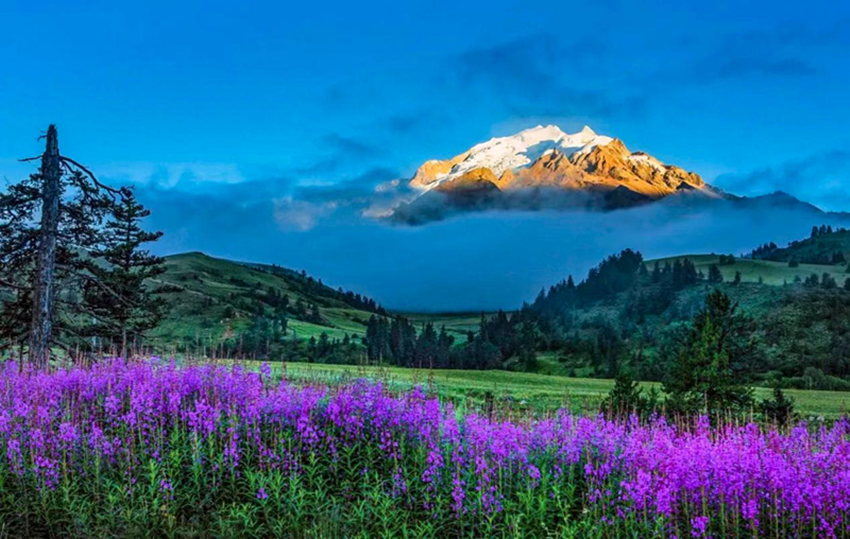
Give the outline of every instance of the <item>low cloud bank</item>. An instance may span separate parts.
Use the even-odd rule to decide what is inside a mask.
[[[149,225],[167,232],[156,249],[163,254],[196,250],[231,259],[275,263],[296,269],[305,269],[330,284],[369,294],[390,308],[402,310],[485,310],[517,307],[525,300],[532,300],[539,290],[570,274],[581,277],[604,257],[627,247],[640,250],[647,258],[706,252],[743,253],[768,240],[781,244],[806,236],[814,224],[848,225],[843,216],[819,213],[806,206],[767,200],[755,206],[721,205],[657,204],[610,212],[567,211],[489,212],[464,215],[419,227],[393,226],[361,216],[365,203],[374,204],[372,197],[327,209],[338,199],[313,193],[313,198],[240,200],[226,195],[226,190],[205,195],[141,188],[138,195],[153,211]],[[280,222],[284,210],[288,224]]]

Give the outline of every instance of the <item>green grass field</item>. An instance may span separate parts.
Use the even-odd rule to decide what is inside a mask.
[[[844,265],[801,264],[797,267],[789,267],[788,263],[762,260],[754,260],[737,258],[735,264],[731,265],[718,266],[722,273],[726,282],[734,279],[736,271],[741,273],[743,282],[758,282],[760,277],[766,285],[781,285],[794,282],[795,276],[803,280],[813,274],[821,276],[825,273],[829,274],[835,279],[839,286],[843,285],[845,279],[850,277]],[[690,259],[698,269],[707,275],[709,267],[714,264],[719,264],[719,255],[708,254],[710,255],[687,255],[658,259],[660,264],[677,260]],[[650,272],[656,260],[651,260],[646,263]]]
[[[482,312],[434,313],[400,313],[394,313],[405,317],[418,326],[430,322],[438,329],[442,326],[445,326],[448,333],[454,337],[457,343],[465,339],[469,331],[477,331],[480,323]],[[482,313],[486,316],[490,316],[495,313]]]
[[[456,370],[426,370],[391,367],[330,365],[299,363],[286,363],[284,367],[288,378],[304,382],[334,383],[357,378],[367,378],[384,382],[400,389],[421,385],[431,387],[442,397],[458,402],[480,403],[489,391],[501,403],[520,409],[544,411],[565,407],[578,412],[594,411],[613,386],[613,380],[590,378],[575,378],[557,375],[534,374],[496,370],[482,371]],[[795,399],[798,412],[804,417],[811,418],[821,417],[835,419],[850,410],[850,392],[813,391],[785,389],[787,395]],[[760,399],[770,396],[771,390],[764,388],[756,388],[756,397]],[[641,383],[646,390],[654,386],[660,390],[660,384]]]

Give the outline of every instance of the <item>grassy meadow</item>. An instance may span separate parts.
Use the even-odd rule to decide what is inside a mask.
[[[736,258],[735,263],[730,265],[719,265],[719,255],[711,254],[700,254],[698,255],[685,255],[648,261],[647,265],[650,270],[657,260],[662,265],[667,262],[672,263],[676,260],[688,259],[693,262],[697,269],[708,275],[709,266],[717,265],[723,275],[725,281],[733,281],[736,272],[740,272],[742,282],[762,282],[769,285],[781,285],[794,282],[795,277],[804,280],[813,274],[820,276],[826,273],[832,276],[840,286],[849,275],[845,265],[810,264],[802,263],[795,267],[790,267],[787,262],[781,262],[765,260]]]
[[[613,386],[613,380],[503,371],[499,370],[477,371],[450,369],[436,370],[367,366],[325,365],[301,363],[271,364],[277,370],[285,369],[287,379],[312,383],[331,384],[358,378],[365,378],[382,381],[392,386],[403,388],[417,385],[430,386],[440,396],[454,401],[480,404],[489,393],[502,404],[516,408],[537,411],[551,411],[562,407],[578,412],[595,411]],[[850,393],[844,392],[787,389],[785,394],[794,398],[798,412],[802,417],[835,419],[850,410]],[[755,388],[757,398],[768,398],[771,390],[766,388]],[[644,381],[641,385],[646,391],[653,387],[661,389],[659,384]]]

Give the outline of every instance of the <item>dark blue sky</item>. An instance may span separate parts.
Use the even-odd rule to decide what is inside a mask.
[[[136,2],[4,0],[0,6],[0,174],[14,180],[31,170],[15,160],[38,152],[37,135],[50,123],[58,123],[63,152],[87,164],[112,183],[134,183],[154,211],[155,222],[170,237],[163,250],[193,249],[325,270],[319,255],[307,256],[302,245],[315,227],[323,227],[323,241],[342,242],[344,227],[375,228],[356,215],[364,204],[373,203],[375,185],[408,176],[427,158],[452,156],[478,142],[541,123],[554,123],[571,132],[588,124],[598,132],[622,138],[628,146],[700,173],[708,181],[742,195],[783,189],[829,210],[850,210],[850,105],[850,5],[838,2],[531,2],[527,1],[283,2]],[[221,227],[228,227],[228,237],[244,230],[262,236],[261,248],[222,243]],[[389,232],[381,231],[350,241],[365,242]]]

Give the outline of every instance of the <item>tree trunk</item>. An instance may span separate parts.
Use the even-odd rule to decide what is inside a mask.
[[[53,309],[56,247],[59,221],[59,205],[61,193],[61,165],[57,132],[54,125],[50,125],[46,136],[46,149],[42,159],[41,169],[42,183],[42,212],[36,272],[34,286],[33,310],[31,327],[29,360],[37,366],[46,366],[50,355],[50,347],[52,340],[52,317]]]

